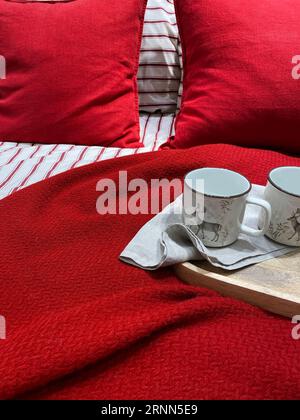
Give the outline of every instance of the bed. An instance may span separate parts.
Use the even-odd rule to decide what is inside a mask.
[[[108,178],[117,181],[120,171],[127,171],[129,180],[142,177],[149,185],[152,179],[183,177],[190,170],[204,166],[219,166],[243,173],[254,183],[265,184],[269,170],[277,166],[300,165],[300,158],[272,151],[220,144],[204,145],[187,150],[158,150],[174,133],[176,112],[181,100],[181,48],[172,0],[152,0],[147,10],[139,75],[140,91],[140,148],[121,148],[64,144],[47,144],[0,141],[0,238],[1,249],[0,270],[0,316],[5,317],[8,337],[0,342],[0,399],[89,399],[102,400],[139,399],[143,400],[254,399],[300,399],[299,341],[292,338],[293,325],[287,320],[233,299],[225,298],[212,291],[183,284],[170,268],[150,273],[122,263],[119,259],[120,253],[136,233],[151,218],[152,214],[98,215],[95,206],[98,196],[96,185],[101,178]],[[167,88],[161,100],[161,79],[166,78],[156,72],[169,71]],[[163,53],[148,45],[150,40],[165,47]],[[162,54],[168,65],[157,66],[157,55]],[[154,62],[151,67],[147,61],[150,53]]]
[[[290,321],[267,313],[238,301],[222,297],[211,291],[182,284],[169,268],[151,274],[120,262],[118,256],[137,231],[150,219],[151,215],[99,215],[94,207],[99,194],[96,190],[97,183],[102,177],[118,181],[119,171],[128,171],[128,180],[143,177],[149,184],[152,178],[174,176],[182,178],[187,171],[202,166],[220,166],[241,172],[257,183],[265,183],[268,171],[273,167],[287,164],[300,165],[299,159],[268,151],[248,149],[225,145],[211,145],[185,150],[144,153],[107,160],[67,171],[25,188],[0,200],[0,221],[1,259],[0,263],[1,281],[0,307],[7,324],[7,340],[1,340],[0,391],[1,398],[90,399],[298,399],[300,390],[299,363],[299,341],[292,338],[293,326]]]

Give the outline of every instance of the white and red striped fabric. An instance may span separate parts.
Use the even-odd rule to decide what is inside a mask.
[[[180,44],[173,0],[148,0],[142,41],[138,79],[140,102],[140,110],[148,113],[140,116],[140,125],[141,141],[145,147],[138,149],[123,149],[80,146],[59,144],[45,145],[22,143],[22,139],[17,143],[0,142],[0,199],[32,184],[73,168],[100,161],[123,156],[154,151],[174,133],[175,112],[178,105],[178,95],[181,79]],[[158,111],[162,112],[158,114],[150,114]]]
[[[140,111],[151,112],[159,111],[164,113],[176,111],[179,87],[181,76],[181,70],[178,52],[178,46],[179,38],[174,5],[172,0],[148,0],[145,18],[140,58],[140,63],[138,75],[138,82],[140,102]]]
[[[173,134],[175,115],[167,115],[149,114],[140,116],[140,124],[141,138],[145,147],[138,149],[123,149],[81,146],[59,144],[53,145],[45,145],[22,143],[7,143],[0,142],[0,199],[34,183],[44,180],[50,177],[73,168],[108,159],[129,155],[154,151],[172,134]]]

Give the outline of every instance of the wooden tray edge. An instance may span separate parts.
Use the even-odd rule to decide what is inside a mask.
[[[287,296],[283,297],[274,296],[262,291],[251,289],[244,287],[239,284],[234,284],[225,276],[215,273],[213,274],[190,263],[183,263],[175,266],[174,270],[177,276],[184,282],[194,286],[199,286],[213,290],[219,293],[223,296],[234,298],[240,300],[268,311],[288,318],[292,318],[296,315],[300,315],[300,304],[289,299]]]

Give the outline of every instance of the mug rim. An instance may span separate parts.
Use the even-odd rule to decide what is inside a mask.
[[[200,168],[192,170],[187,173],[184,178],[184,184],[191,190],[197,194],[203,194],[204,196],[205,197],[221,199],[230,199],[239,198],[248,195],[252,189],[252,184],[248,179],[248,178],[238,172],[224,168],[210,167],[202,167],[204,168]],[[245,192],[233,195],[227,195],[223,196],[219,195],[213,195],[205,193],[202,193],[198,191],[189,185],[187,184],[186,180],[188,176],[194,172],[202,170],[206,170],[204,169],[214,170],[218,170],[230,172],[233,174],[238,175],[246,180],[249,185],[248,189]]]
[[[281,166],[279,167],[273,168],[269,174],[268,179],[268,180],[273,187],[282,192],[290,196],[297,197],[295,198],[300,198],[300,194],[290,193],[292,192],[287,191],[283,188],[276,184],[276,183],[271,177],[273,173],[274,172],[280,169],[288,169],[295,168],[300,169],[300,167],[294,166]]]

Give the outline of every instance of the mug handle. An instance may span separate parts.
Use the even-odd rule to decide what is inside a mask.
[[[262,199],[256,198],[248,198],[246,201],[247,205],[252,204],[250,205],[255,205],[261,207],[264,211],[264,225],[262,229],[257,230],[249,227],[244,224],[241,225],[241,232],[247,235],[254,237],[260,237],[264,235],[268,230],[271,222],[272,213],[272,209],[270,204],[266,201]]]

